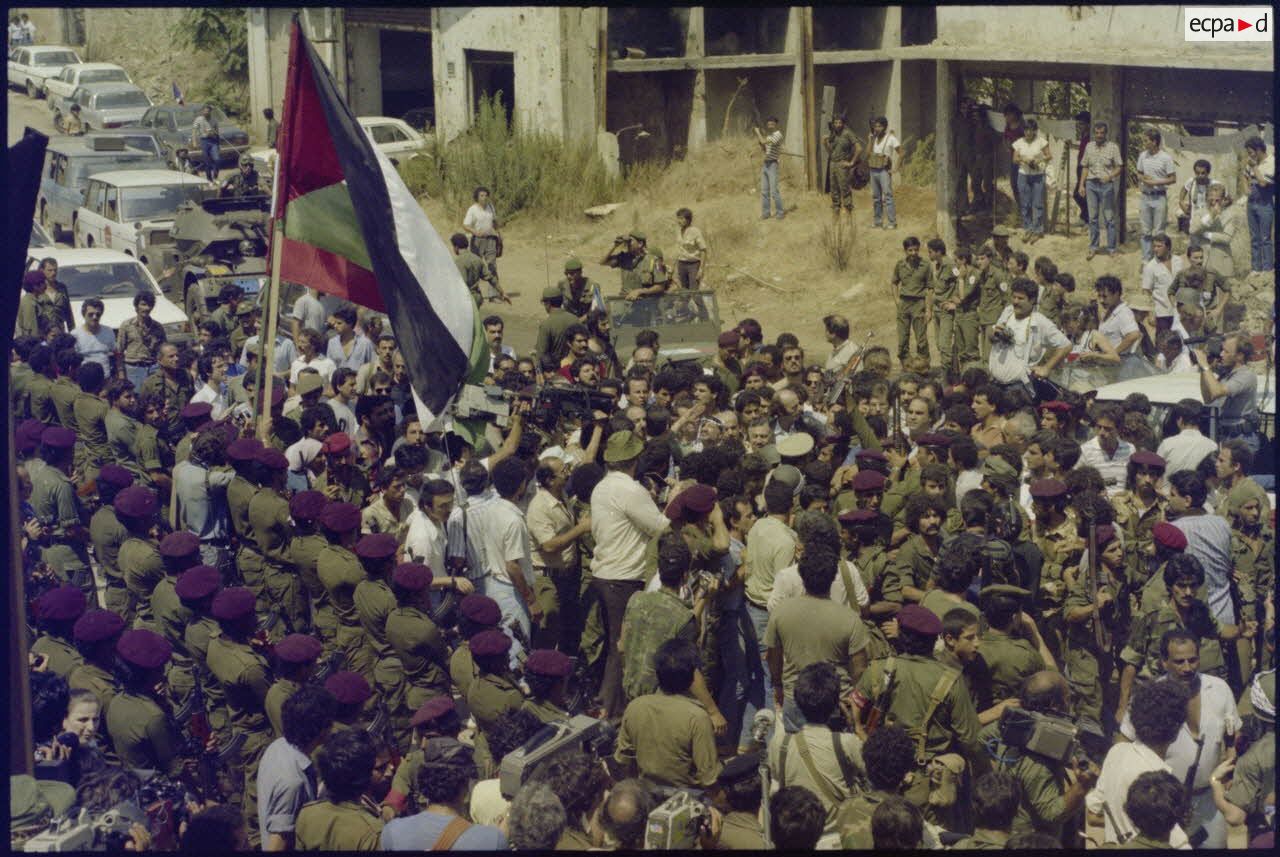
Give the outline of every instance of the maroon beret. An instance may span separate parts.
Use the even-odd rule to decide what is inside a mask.
[[[15,445],[18,452],[30,453],[39,447],[42,433],[46,430],[46,424],[36,419],[27,419],[18,425],[15,431]]]
[[[200,548],[200,538],[188,530],[178,530],[167,535],[159,542],[158,550],[161,556],[172,559],[185,558],[197,553]]]
[[[741,339],[740,333],[736,330],[728,330],[719,334],[717,341],[718,346],[724,348],[736,348],[740,345]]]
[[[869,509],[855,508],[842,512],[838,517],[838,521],[842,524],[864,524],[876,521],[879,517],[877,512]]]
[[[175,585],[175,591],[179,598],[186,601],[195,601],[208,596],[217,591],[222,585],[222,576],[217,568],[206,565],[198,565],[189,569],[180,575]]]
[[[98,609],[86,611],[73,625],[73,636],[76,641],[87,643],[99,643],[110,639],[124,630],[126,625],[125,620],[113,611]]]
[[[300,664],[316,660],[321,655],[323,647],[318,639],[309,635],[297,633],[286,635],[274,648],[274,653],[283,663]]]
[[[950,446],[952,441],[951,437],[945,434],[937,433],[927,433],[916,439],[917,446],[942,447],[946,448]]]
[[[554,649],[538,649],[529,653],[524,665],[526,671],[541,676],[561,678],[569,675],[572,670],[573,662],[568,656]]]
[[[1072,407],[1066,402],[1059,400],[1052,400],[1040,404],[1038,409],[1051,411],[1057,413],[1069,413]]]
[[[493,657],[504,655],[510,650],[512,643],[511,638],[501,631],[493,628],[478,632],[469,639],[469,647],[473,655],[477,657]]]
[[[124,631],[116,645],[116,652],[125,662],[142,669],[153,670],[161,667],[168,662],[172,654],[172,646],[165,638],[154,632],[143,629]]]
[[[285,455],[281,452],[273,447],[268,446],[257,451],[254,457],[257,464],[272,471],[281,472],[288,469],[288,461]]]
[[[884,475],[872,470],[860,470],[855,476],[852,482],[852,487],[855,492],[884,490],[886,480]]]
[[[1064,482],[1056,479],[1039,479],[1031,482],[1029,486],[1030,496],[1037,499],[1052,499],[1062,497],[1067,494],[1067,487]]]
[[[398,543],[395,537],[388,533],[372,533],[361,537],[355,547],[355,553],[360,559],[379,560],[385,560],[394,556],[398,548]]]
[[[253,614],[256,602],[256,597],[252,591],[243,587],[224,588],[214,598],[211,607],[211,614],[216,620],[232,621],[240,619]]]
[[[1137,466],[1152,467],[1158,468],[1164,470],[1168,464],[1162,457],[1155,453],[1145,450],[1141,450],[1133,453],[1130,458],[1130,461]]]
[[[326,505],[318,517],[319,523],[325,528],[337,533],[343,533],[357,529],[360,525],[360,510],[353,504],[342,502],[333,502]]]
[[[439,695],[429,699],[421,705],[411,718],[410,727],[417,727],[445,719],[450,715],[456,716],[456,706],[452,698],[447,695]]]
[[[148,488],[137,485],[133,485],[120,491],[116,496],[114,502],[114,508],[118,515],[137,518],[144,518],[154,515],[158,510],[158,501],[154,492]]]
[[[476,624],[495,626],[501,621],[501,609],[495,600],[487,596],[473,593],[464,597],[459,604],[459,611],[461,616]]]
[[[53,621],[69,621],[77,619],[83,615],[87,607],[85,595],[78,586],[66,584],[45,592],[35,601],[35,615],[41,619]]]
[[[338,432],[329,436],[323,443],[321,449],[322,453],[328,455],[339,455],[345,453],[350,450],[352,444],[350,436],[344,432]]]
[[[113,463],[103,465],[96,480],[99,485],[107,485],[122,489],[129,487],[134,481],[134,474],[124,467]]]
[[[307,490],[296,493],[290,501],[289,506],[290,514],[295,521],[315,521],[329,502],[326,496],[320,491]]]
[[[257,454],[263,447],[262,443],[256,438],[240,438],[228,444],[225,450],[226,458],[234,462],[246,462],[254,460]]]
[[[392,582],[403,589],[410,591],[421,591],[430,586],[433,578],[431,569],[423,563],[402,563],[395,568],[392,574]]]
[[[40,441],[43,446],[53,449],[69,449],[74,447],[77,437],[76,432],[59,426],[49,426],[40,435]]]
[[[869,460],[888,461],[887,455],[880,450],[864,448],[858,451],[855,456],[855,460]]]
[[[1153,541],[1157,544],[1174,551],[1185,551],[1188,545],[1188,539],[1181,529],[1170,523],[1162,521],[1154,525],[1151,532]]]
[[[211,403],[203,402],[191,403],[182,408],[179,414],[181,419],[198,427],[210,421],[212,413],[212,407]]]
[[[1101,524],[1095,529],[1096,540],[1100,549],[1115,538],[1117,534],[1116,530],[1111,524]]]
[[[928,636],[936,636],[941,634],[943,629],[941,620],[930,610],[917,604],[907,604],[901,608],[896,617],[900,628]]]
[[[346,705],[360,705],[367,701],[372,694],[372,689],[368,681],[358,673],[347,671],[341,671],[333,674],[325,681],[324,686],[334,697],[339,704]]]
[[[679,495],[684,509],[695,514],[705,514],[710,512],[714,506],[717,498],[717,493],[714,487],[698,483],[691,486]]]

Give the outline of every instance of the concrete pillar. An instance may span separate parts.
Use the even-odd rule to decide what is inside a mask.
[[[706,80],[705,71],[699,67],[694,74],[690,119],[686,147],[690,151],[705,144],[707,139]],[[700,6],[693,6],[689,10],[685,47],[685,57],[691,59],[700,59],[705,56],[705,26],[704,9]]]
[[[937,235],[953,250],[957,245],[958,225],[956,194],[958,175],[958,163],[953,135],[953,124],[956,116],[957,102],[953,63],[939,59],[936,64],[935,80],[936,106],[935,122],[936,178],[935,183]]]
[[[806,151],[806,138],[804,102],[805,94],[802,50],[804,21],[801,7],[791,7],[789,15],[784,50],[792,59],[792,76],[787,114],[785,119],[783,151],[805,156],[800,160],[784,156],[780,162],[781,173],[785,176],[788,172],[787,164],[794,164],[799,168],[802,182],[808,178],[809,164],[813,156]]]
[[[1090,66],[1091,117],[1093,121],[1107,121],[1109,128],[1109,138],[1117,143],[1122,154],[1126,151],[1127,139],[1124,115],[1124,91],[1123,70],[1117,67],[1105,66]],[[1116,209],[1119,242],[1126,240],[1126,210],[1124,190],[1127,186],[1127,167],[1122,163],[1121,176],[1117,180]]]
[[[249,130],[253,136],[265,140],[266,121],[262,116],[262,109],[273,105],[271,92],[272,72],[268,42],[268,10],[263,7],[252,7],[247,10],[247,43],[249,82]],[[283,119],[283,114],[277,111],[277,120]]]
[[[885,10],[884,26],[881,36],[880,50],[886,50],[902,46],[902,6],[887,6]]]
[[[903,65],[901,60],[896,59],[891,61],[891,66],[887,89],[883,106],[884,115],[888,121],[888,126],[902,142],[905,138],[905,133],[903,121]]]
[[[1031,112],[1034,108],[1034,89],[1032,80],[1019,78],[1012,81],[1012,101],[1018,105],[1024,112]]]

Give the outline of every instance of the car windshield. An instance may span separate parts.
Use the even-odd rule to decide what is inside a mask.
[[[179,128],[188,127],[192,125],[201,108],[199,105],[174,108],[173,113],[174,118]],[[225,114],[217,107],[213,107],[211,111],[211,118],[216,122],[220,124],[230,122]]]
[[[121,190],[123,206],[121,219],[126,221],[165,218],[172,217],[181,203],[201,199],[204,190],[201,185],[194,182],[190,184],[125,188]]]
[[[151,105],[145,94],[141,90],[100,93],[96,98],[95,104],[98,109],[128,108],[135,107],[147,107]]]
[[[147,277],[141,264],[135,261],[126,262],[95,264],[59,265],[57,279],[67,285],[69,297],[73,300],[93,297],[106,298],[131,298],[140,290],[154,293],[156,289]]]
[[[109,82],[130,82],[127,73],[122,69],[99,69],[97,70],[88,70],[80,72],[79,81],[82,84]]]
[[[657,296],[645,297],[630,301],[620,297],[612,297],[607,300],[609,314],[615,320],[615,324],[632,326],[675,325],[703,323],[719,317],[714,296],[708,293],[683,293],[678,291]]]
[[[96,132],[102,136],[119,137],[125,141],[125,146],[131,149],[136,149],[146,153],[158,156],[162,155],[159,144],[153,135],[148,133],[129,134],[109,132]]]
[[[51,246],[54,244],[43,228],[37,222],[33,222],[30,243],[31,246]]]
[[[63,65],[80,62],[78,58],[72,51],[55,51],[51,52],[40,52],[34,55],[34,64],[42,66],[57,65]]]

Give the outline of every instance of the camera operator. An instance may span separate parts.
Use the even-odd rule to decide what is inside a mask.
[[[1220,440],[1241,437],[1256,455],[1262,443],[1257,433],[1257,376],[1246,366],[1253,356],[1253,347],[1249,338],[1241,333],[1226,338],[1215,366],[1209,359],[1204,349],[1192,349],[1193,359],[1200,374],[1200,387],[1203,400],[1206,404],[1220,397],[1226,397],[1219,410],[1218,435]]]
[[[1076,847],[1085,795],[1098,778],[1098,769],[1091,764],[1081,767],[1072,762],[1060,762],[1022,750],[1005,746],[999,738],[999,720],[982,731],[988,746],[995,745],[997,765],[1018,780],[1022,793],[1022,800],[1012,829],[1014,834],[1033,831],[1050,834],[1066,847]],[[1067,682],[1059,672],[1043,671],[1034,674],[1026,680],[1019,696],[1020,707],[1026,711],[1070,719]]]
[[[1096,786],[1086,795],[1086,806],[1090,813],[1103,815],[1105,842],[1123,844],[1134,835],[1135,828],[1124,807],[1132,785],[1139,776],[1154,771],[1173,773],[1164,756],[1186,722],[1187,691],[1181,683],[1166,681],[1146,681],[1134,690],[1131,721],[1136,741],[1118,743],[1107,752]],[[1170,836],[1170,847],[1185,848],[1186,836],[1180,827],[1175,827]]]
[[[1022,387],[1035,398],[1032,377],[1047,378],[1071,350],[1071,342],[1054,323],[1035,310],[1039,288],[1034,281],[1020,277],[1011,284],[1009,292],[1010,306],[1005,308],[990,333],[991,345],[988,361],[993,383],[1003,390],[1013,387]]]
[[[566,819],[562,802],[547,785],[539,784],[523,787],[512,801],[506,823],[506,827],[512,848],[517,851],[536,850],[552,850],[565,829]]]

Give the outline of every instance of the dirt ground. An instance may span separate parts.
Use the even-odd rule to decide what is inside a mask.
[[[781,189],[788,212],[785,220],[760,220],[758,149],[753,142],[743,139],[713,143],[671,166],[637,194],[624,200],[610,216],[550,222],[519,214],[504,227],[505,256],[498,262],[504,288],[517,294],[511,307],[486,303],[482,311],[499,313],[507,322],[506,342],[523,353],[532,347],[543,311],[538,300],[543,287],[560,279],[564,258],[574,254],[583,260],[585,272],[609,294],[618,290],[619,274],[599,263],[616,235],[637,227],[648,234],[650,246],[672,251],[675,241],[675,209],[689,206],[711,249],[706,285],[716,290],[725,327],[747,316],[761,321],[768,342],[784,331],[795,333],[815,363],[828,355],[821,317],[833,311],[849,317],[855,342],[868,336],[896,353],[896,330],[889,283],[904,238],[912,234],[924,241],[936,235],[934,188],[899,184],[895,189],[898,230],[872,229],[870,188],[855,192],[854,241],[848,270],[836,272],[823,247],[822,232],[831,222],[830,197],[803,188],[803,168],[797,159],[783,164]],[[1116,258],[1101,255],[1087,261],[1088,227],[1073,221],[1070,237],[1060,229],[1028,247],[1016,237],[1010,243],[1033,258],[1046,254],[1087,290],[1094,278],[1109,273],[1119,276],[1128,290],[1140,286],[1136,190],[1130,195],[1128,237]],[[1274,301],[1274,284],[1270,280],[1264,288],[1237,286],[1249,309],[1246,328],[1261,333]],[[424,199],[423,206],[437,230],[446,236],[459,229],[464,211],[447,211],[437,201]],[[991,218],[965,217],[960,224],[960,242],[975,247],[990,235]],[[1237,269],[1248,270],[1248,234],[1241,209],[1236,238]],[[1004,223],[1017,227],[1006,182],[998,184],[997,211]],[[1186,236],[1175,236],[1175,253],[1185,252]],[[493,188],[500,211],[502,188]],[[767,288],[752,277],[774,284]],[[1075,206],[1066,194],[1062,202]]]

